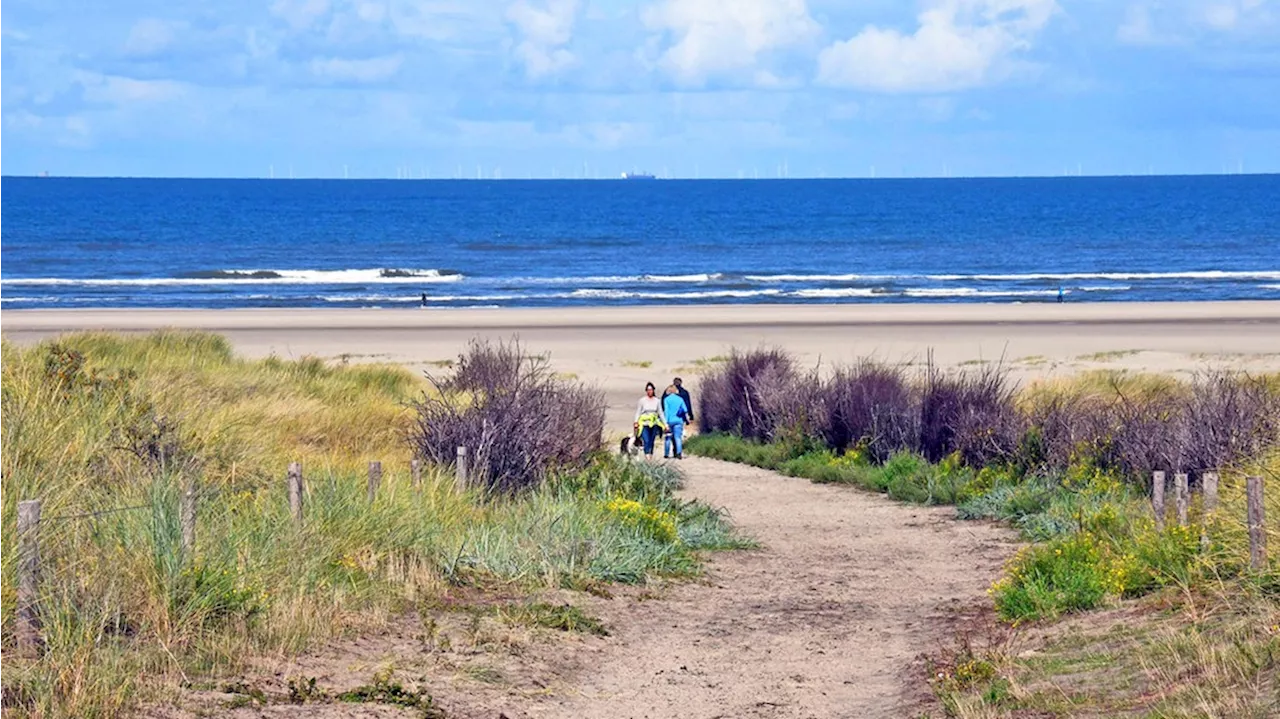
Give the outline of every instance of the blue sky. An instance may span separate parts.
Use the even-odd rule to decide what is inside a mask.
[[[274,0],[243,2],[9,0],[2,8],[3,173],[11,174],[199,176],[391,177],[549,177],[612,176],[633,168],[676,177],[1027,175],[1280,171],[1280,3],[1276,0],[675,0],[430,0]]]

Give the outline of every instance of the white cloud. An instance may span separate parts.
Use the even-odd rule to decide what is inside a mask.
[[[1209,3],[1202,0],[1143,0],[1126,6],[1123,20],[1117,31],[1117,40],[1124,44],[1135,45],[1154,45],[1191,44],[1194,39],[1205,34],[1231,34],[1237,37],[1265,36],[1280,25],[1280,19],[1264,0],[1215,0]]]
[[[776,84],[778,80],[770,72],[754,73],[764,54],[796,46],[815,38],[822,30],[810,16],[804,0],[665,0],[661,4],[648,7],[643,14],[644,23],[651,29],[671,35],[674,41],[658,58],[658,65],[683,85],[702,85],[711,77],[745,74],[758,80]]]
[[[30,137],[39,137],[49,144],[54,146],[84,148],[90,147],[92,130],[87,119],[81,115],[61,116],[42,116],[23,110],[16,112],[5,112],[4,117],[4,124],[6,131],[23,133]]]
[[[537,78],[558,73],[575,63],[575,56],[565,47],[573,36],[573,28],[579,9],[578,0],[549,0],[544,10],[536,7],[526,0],[519,0],[508,8],[506,19],[516,26],[522,38],[513,49],[516,55],[524,64],[529,78]]]
[[[170,47],[174,42],[177,32],[185,27],[184,23],[173,22],[154,18],[146,18],[139,21],[133,25],[126,40],[124,49],[126,54],[139,57],[152,56]]]
[[[1151,15],[1151,8],[1145,3],[1132,4],[1126,8],[1123,21],[1117,31],[1117,39],[1123,43],[1137,45],[1161,44],[1166,40],[1154,27]]]
[[[1016,55],[1029,49],[1034,39],[1058,9],[1055,0],[935,0],[917,16],[919,26],[913,34],[907,35],[896,30],[870,26],[849,40],[837,42],[823,50],[819,59],[818,82],[828,85],[889,92],[946,92],[981,86],[1005,79],[1014,67]]]
[[[78,72],[75,79],[84,87],[84,97],[87,102],[121,105],[164,102],[179,97],[185,93],[187,85],[179,82],[167,80],[141,80],[120,76],[83,72]]]
[[[397,33],[404,36],[421,38],[435,42],[482,45],[494,39],[504,31],[502,5],[492,2],[483,2],[476,0],[437,0],[429,3],[418,0],[389,0],[387,17]]]
[[[7,128],[11,130],[16,130],[33,129],[41,127],[44,123],[44,118],[41,116],[24,109],[12,112],[8,112],[4,113],[4,123]]]
[[[271,7],[271,13],[282,19],[294,30],[303,30],[309,28],[318,20],[329,12],[330,6],[328,0],[277,0]]]
[[[1213,30],[1222,31],[1229,31],[1234,30],[1240,25],[1242,20],[1247,20],[1263,7],[1263,0],[1232,0],[1225,2],[1215,2],[1206,7],[1201,11],[1200,16],[1203,23]]]
[[[385,80],[395,75],[404,60],[399,54],[365,59],[317,58],[312,60],[310,66],[312,74],[318,77],[330,80],[369,83]]]

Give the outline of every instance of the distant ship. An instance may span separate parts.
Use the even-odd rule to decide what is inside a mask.
[[[621,176],[623,180],[653,180],[657,178],[652,173],[635,172],[623,172]]]

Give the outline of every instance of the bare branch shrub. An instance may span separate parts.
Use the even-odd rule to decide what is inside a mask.
[[[1023,434],[1024,422],[1014,403],[1015,389],[1008,380],[1008,370],[1001,364],[987,365],[979,370],[946,374],[930,358],[921,392],[920,407],[920,433],[919,452],[931,461],[936,462],[959,450],[967,464],[977,467],[1007,461],[1014,457]]]
[[[1263,455],[1280,446],[1280,391],[1265,379],[1227,371],[1202,372],[1191,383],[1138,381],[1116,375],[1102,388],[1083,383],[1026,395],[1021,408],[1004,363],[988,364],[977,370],[946,373],[930,359],[922,376],[910,378],[904,370],[868,359],[835,369],[830,378],[821,382],[817,370],[800,374],[790,356],[776,348],[734,352],[729,361],[703,382],[701,410],[704,431],[728,432],[761,441],[810,437],[837,453],[862,444],[870,460],[881,463],[896,451],[910,448],[935,463],[957,451],[968,466],[1010,465],[1020,472],[1065,472],[1075,464],[1116,472],[1129,478],[1146,477],[1153,470],[1196,473],[1225,468]]]
[[[795,411],[794,398],[788,395],[795,391],[799,380],[793,359],[783,350],[774,348],[745,351],[734,350],[727,361],[703,380],[699,412],[701,427],[704,431],[736,433],[748,439],[769,440],[789,407]]]
[[[603,394],[592,388],[556,377],[544,356],[527,355],[517,341],[493,344],[474,340],[458,361],[456,373],[445,381],[427,375],[435,389],[413,404],[418,416],[410,438],[419,456],[442,466],[454,466],[458,446],[469,448],[471,479],[491,490],[512,492],[537,485],[552,471],[585,468],[592,454],[601,448],[605,408]]]
[[[1023,411],[1027,428],[1019,458],[1027,471],[1064,471],[1074,462],[1087,461],[1101,468],[1119,468],[1119,462],[1114,446],[1115,415],[1112,404],[1098,397],[1077,391],[1044,393],[1035,397]]]
[[[1270,449],[1280,445],[1280,395],[1262,379],[1242,373],[1219,370],[1200,373],[1193,380],[1186,402],[1186,422],[1189,434],[1184,468],[1192,472],[1215,471],[1262,455]]]
[[[864,446],[869,458],[878,463],[886,460],[896,451],[915,448],[918,441],[920,415],[914,395],[904,369],[863,358],[850,367],[838,367],[830,379],[823,383],[818,401],[822,405],[817,420],[817,432],[828,446],[839,453],[859,444]]]

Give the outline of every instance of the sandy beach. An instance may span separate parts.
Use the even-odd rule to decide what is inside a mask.
[[[1096,369],[1189,373],[1203,367],[1226,365],[1255,372],[1280,371],[1280,302],[876,305],[759,305],[535,309],[201,310],[6,310],[0,317],[0,330],[9,341],[28,342],[75,330],[149,331],[166,327],[208,330],[225,334],[246,356],[321,357],[336,361],[401,363],[419,370],[442,371],[472,338],[509,339],[516,336],[533,352],[548,352],[555,369],[600,386],[609,397],[611,429],[629,426],[628,414],[645,381],[663,383],[680,374],[696,394],[698,376],[734,347],[780,345],[808,364],[828,364],[870,354],[892,362],[924,362],[929,352],[944,366],[964,366],[1003,360],[1020,382]]]

